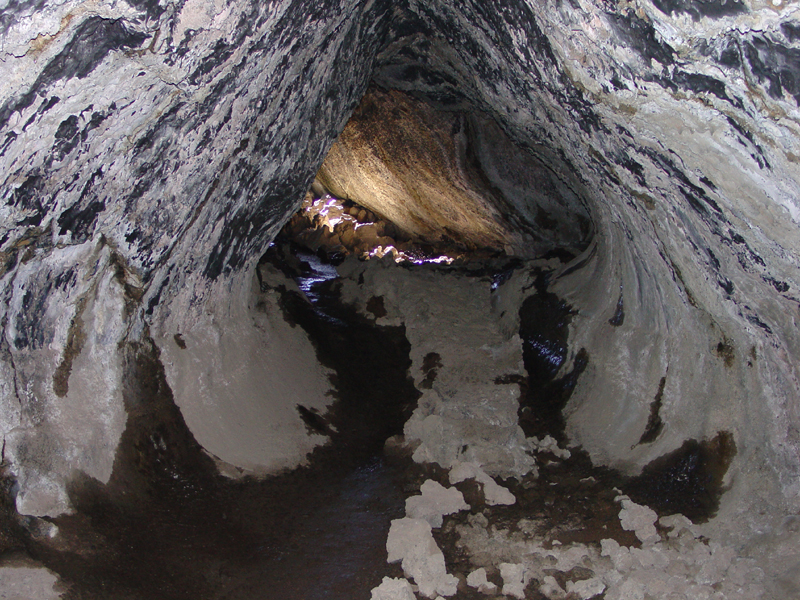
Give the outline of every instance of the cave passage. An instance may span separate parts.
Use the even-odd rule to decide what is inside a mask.
[[[60,531],[59,545],[24,538],[27,554],[59,574],[68,587],[64,600],[110,598],[195,600],[199,598],[247,600],[264,598],[265,590],[291,600],[367,598],[383,577],[399,577],[403,570],[386,562],[386,539],[391,521],[404,517],[406,499],[430,479],[449,486],[447,471],[433,465],[416,465],[405,451],[385,453],[385,441],[399,437],[421,394],[409,376],[409,344],[403,327],[375,324],[387,312],[380,302],[371,304],[366,317],[341,300],[342,282],[334,267],[295,243],[279,238],[261,261],[291,277],[303,293],[279,288],[285,320],[309,333],[322,363],[332,368],[336,401],[325,415],[298,405],[297,409],[310,431],[329,436],[330,441],[310,455],[309,466],[264,479],[229,480],[220,476],[206,453],[196,444],[171,400],[154,347],[134,350],[141,389],[134,391],[151,400],[134,411],[119,452],[114,477],[106,487],[87,479],[75,482],[70,495],[78,513],[53,519]],[[667,516],[676,508],[701,521],[714,511],[724,470],[707,481],[705,473],[717,463],[713,449],[693,442],[668,464],[634,480],[592,465],[586,454],[575,448],[566,454],[554,445],[541,448],[537,457],[547,467],[518,479],[499,479],[518,499],[513,507],[489,506],[481,486],[469,481],[455,484],[472,509],[445,519],[445,525],[435,536],[444,553],[448,570],[465,577],[473,567],[460,539],[470,539],[477,519],[502,530],[520,523],[537,522],[536,537],[548,544],[597,544],[610,538],[623,545],[638,546],[636,535],[619,527],[617,485],[636,499],[648,499]],[[545,391],[563,401],[582,370],[579,357],[567,376],[557,377],[564,356],[566,306],[546,294],[546,277],[537,271],[529,298],[519,307],[527,354],[539,347],[539,355],[526,357],[526,376],[500,384],[520,385],[520,424],[541,439],[562,438],[563,427],[558,406],[547,408],[538,400]],[[498,291],[523,264],[510,259],[443,265],[390,264],[389,272],[461,273]],[[435,385],[442,357],[430,352],[425,358],[423,391]],[[484,595],[463,586],[458,597],[473,600]],[[490,580],[502,585],[498,572],[490,570]],[[582,570],[564,576],[582,576]]]
[[[88,598],[256,600],[267,594],[291,600],[366,598],[384,577],[401,577],[401,566],[386,563],[390,524],[405,517],[407,500],[432,482],[462,493],[470,510],[444,517],[444,526],[433,533],[448,571],[459,576],[459,599],[486,597],[464,583],[475,564],[475,536],[485,529],[532,528],[528,534],[545,545],[615,543],[638,548],[637,534],[619,525],[619,490],[665,517],[678,511],[699,524],[715,514],[735,445],[727,432],[710,441],[689,441],[633,478],[593,464],[582,448],[567,449],[564,408],[591,359],[584,347],[570,355],[568,341],[574,309],[548,289],[554,273],[589,246],[592,230],[581,204],[551,193],[534,212],[495,212],[496,204],[515,205],[492,181],[476,147],[487,132],[509,145],[489,120],[438,110],[405,94],[372,87],[315,179],[300,211],[289,220],[255,269],[262,297],[255,310],[268,311],[265,294],[278,293],[281,318],[310,339],[320,364],[329,369],[333,402],[325,412],[301,401],[294,406],[308,433],[327,440],[307,456],[307,464],[265,477],[224,478],[217,470],[219,459],[199,445],[173,400],[157,346],[151,343],[127,348],[134,376],[128,391],[130,416],[108,485],[82,476],[69,489],[76,513],[48,520],[59,528],[58,543],[24,533],[9,512],[4,551],[24,563],[25,554],[57,573],[66,587],[65,600]],[[440,464],[483,464],[515,499],[513,506],[497,505],[490,495],[488,479],[452,482]],[[654,402],[653,424],[641,444],[658,435],[659,402]],[[504,582],[496,565],[489,565],[487,581],[499,589]],[[394,197],[378,188],[390,165]],[[418,186],[433,179],[440,189],[428,197]],[[561,587],[586,572],[574,569],[561,575]],[[386,151],[403,147],[404,158],[395,164]],[[624,321],[621,299],[612,327]],[[184,351],[188,342],[177,333],[173,341]],[[531,590],[545,580],[530,578]]]
[[[642,0],[638,2],[501,0],[130,0],[86,3],[60,0],[0,1],[0,595],[92,600],[300,598],[588,600],[800,598],[800,24],[798,3],[785,0]]]

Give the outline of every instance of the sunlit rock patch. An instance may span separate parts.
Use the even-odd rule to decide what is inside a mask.
[[[317,176],[320,182],[337,197],[348,198],[382,215],[406,235],[426,244],[457,244],[466,250],[493,249],[530,258],[557,247],[577,253],[587,245],[592,233],[591,218],[576,187],[567,182],[532,153],[521,150],[490,114],[458,106],[448,107],[396,90],[386,90],[374,86],[369,89],[328,154]]]
[[[316,180],[310,192],[306,194],[301,209],[295,213],[281,231],[281,237],[297,243],[335,263],[342,261],[345,257],[353,255],[362,260],[373,258],[381,259],[388,254],[397,262],[451,262],[456,258],[468,255],[466,248],[443,242],[431,244],[408,235],[391,222],[351,200],[335,198]]]

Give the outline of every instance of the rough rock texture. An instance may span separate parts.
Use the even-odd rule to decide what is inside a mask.
[[[457,578],[447,573],[443,555],[431,533],[431,525],[423,519],[405,518],[392,521],[387,542],[388,562],[400,562],[406,577],[413,578],[421,595],[427,598],[433,598],[437,596],[453,596],[457,589]]]
[[[116,256],[107,247],[83,245],[54,250],[40,261],[32,260],[19,266],[8,290],[10,310],[19,310],[20,317],[33,319],[30,329],[18,320],[10,322],[6,330],[3,388],[4,457],[16,466],[20,489],[16,504],[21,513],[38,515],[57,514],[68,506],[64,485],[65,478],[78,469],[100,480],[107,480],[111,473],[115,449],[126,420],[122,379],[124,365],[118,349],[126,328],[124,291],[112,266]],[[86,266],[92,271],[90,276],[81,275]]]
[[[27,566],[5,566],[0,568],[0,600],[27,600],[31,598],[38,600],[56,600],[61,597],[61,592],[56,589],[58,578],[46,568]]]
[[[500,574],[503,581],[503,594],[521,598],[534,590],[549,600],[562,600],[566,597],[590,598],[605,591],[605,598],[617,600],[637,598],[712,599],[721,600],[761,598],[765,596],[765,573],[754,559],[739,557],[733,547],[710,541],[696,532],[688,521],[679,517],[662,518],[660,522],[661,530],[667,533],[642,548],[623,546],[614,539],[603,539],[599,546],[573,542],[565,544],[546,543],[538,536],[536,522],[524,519],[510,527],[487,526],[486,518],[479,514],[470,516],[465,524],[456,526],[460,542],[460,551],[469,555],[472,565]]]
[[[491,594],[496,593],[497,585],[489,581],[488,582],[486,569],[482,567],[475,570],[469,574],[466,580],[468,586],[475,588],[482,593]]]
[[[655,526],[658,516],[653,510],[648,507],[636,504],[626,497],[621,497],[622,509],[619,516],[623,529],[634,532],[637,538],[645,545],[659,540],[660,538]]]
[[[303,3],[99,3],[3,3],[2,86],[0,98],[3,289],[3,397],[2,428],[6,451],[23,486],[18,508],[28,514],[55,514],[70,508],[64,490],[74,468],[105,482],[126,417],[120,394],[126,376],[114,349],[118,342],[148,336],[167,341],[174,335],[205,337],[209,322],[249,318],[247,304],[254,266],[283,220],[293,209],[366,86],[378,45],[373,40],[387,36],[383,6],[353,2]],[[82,309],[103,285],[111,292],[102,296],[105,312]],[[95,352],[103,354],[107,368],[93,360],[85,373],[76,362]],[[97,392],[71,401],[70,392],[95,387]],[[83,423],[80,439],[70,434],[69,422]],[[91,320],[85,343],[80,333],[84,321]]]
[[[584,347],[591,359],[568,405],[568,434],[597,460],[632,472],[689,439],[710,439],[720,431],[732,432],[738,450],[716,526],[766,561],[771,549],[797,538],[784,519],[800,510],[798,331],[800,183],[800,28],[797,6],[785,0],[695,1],[648,0],[611,4],[597,0],[362,1],[107,2],[0,0],[0,216],[1,297],[0,422],[4,453],[20,483],[18,509],[29,514],[53,514],[70,509],[65,490],[74,468],[105,481],[125,419],[126,364],[119,343],[152,336],[159,341],[203,327],[210,320],[244,319],[255,263],[282,222],[295,208],[372,76],[379,84],[415,93],[451,110],[481,111],[571,190],[591,218],[592,244],[554,277],[550,289],[573,306],[569,357]],[[772,581],[778,595],[794,594],[791,564],[774,560]],[[660,425],[645,436],[654,408]]]
[[[406,500],[406,515],[411,518],[425,520],[434,528],[441,527],[443,520],[443,516],[471,508],[465,501],[462,493],[454,488],[446,488],[433,480],[428,480],[421,485],[421,495],[413,496]]]
[[[381,585],[373,589],[371,595],[371,600],[416,600],[411,584],[407,580],[400,578],[394,578],[384,577]]]
[[[587,600],[600,594],[606,589],[605,585],[599,578],[591,578],[574,582],[572,581],[567,582],[566,588],[566,592],[574,594],[580,600]]]
[[[503,582],[502,594],[520,599],[525,598],[525,569],[523,564],[511,563],[500,563],[499,569]]]
[[[485,501],[487,505],[510,505],[515,503],[516,499],[512,493],[502,486],[499,485],[476,464],[459,462],[454,465],[450,471],[449,478],[451,483],[456,483],[468,480],[474,480],[481,485]]]
[[[516,309],[510,308],[518,299],[521,277],[494,293],[488,277],[474,277],[453,272],[441,272],[433,265],[423,265],[413,269],[398,269],[391,258],[363,263],[349,257],[338,269],[343,278],[342,296],[368,315],[368,302],[373,295],[382,297],[386,314],[376,320],[380,324],[403,324],[411,347],[411,374],[422,394],[404,430],[406,442],[416,445],[413,456],[417,462],[434,462],[448,469],[460,462],[476,462],[490,475],[507,477],[523,475],[536,469],[528,443],[518,421],[520,387],[505,379],[524,372]]]
[[[585,247],[590,232],[588,214],[575,193],[539,161],[527,153],[521,153],[495,122],[485,115],[438,111],[432,106],[400,92],[372,89],[367,93],[327,156],[317,177],[337,197],[348,198],[377,212],[408,234],[434,243],[448,237],[469,247],[496,247],[517,254],[534,256],[555,246],[579,251]]]

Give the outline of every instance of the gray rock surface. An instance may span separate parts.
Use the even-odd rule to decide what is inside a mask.
[[[329,439],[324,435],[310,434],[298,411],[298,405],[323,415],[332,402],[329,377],[330,371],[319,364],[314,347],[302,331],[288,323],[279,304],[277,286],[290,286],[294,282],[264,264],[260,268],[260,279],[266,290],[263,295],[259,289],[243,290],[236,296],[245,300],[226,314],[203,315],[177,334],[157,338],[166,375],[176,403],[196,439],[217,461],[221,471],[230,476],[259,475],[272,473],[304,463],[308,453]],[[285,377],[285,373],[303,373],[302,377]]]
[[[709,540],[700,534],[693,534],[676,519],[665,521],[676,525],[665,536],[640,547],[622,545],[614,539],[603,539],[599,545],[571,542],[564,544],[550,542],[537,533],[538,528],[522,521],[510,526],[487,525],[487,521],[476,515],[467,519],[467,523],[456,526],[460,542],[460,551],[470,557],[471,563],[487,570],[494,569],[499,571],[503,580],[503,594],[522,598],[526,587],[534,586],[539,593],[550,600],[560,600],[573,597],[589,598],[604,591],[607,598],[658,598],[693,599],[701,597],[725,599],[763,598],[768,597],[764,571],[753,558],[742,556],[733,547]]]
[[[46,568],[29,566],[2,566],[0,570],[0,600],[56,600],[61,597],[62,590],[57,590],[58,577]]]
[[[102,481],[107,480],[126,415],[120,394],[126,375],[124,362],[114,348],[150,335],[159,341],[193,329],[194,324],[246,317],[241,305],[253,279],[253,268],[282,221],[301,199],[325,153],[365,88],[378,46],[373,40],[386,35],[385,6],[333,2],[315,7],[313,21],[305,3],[101,3],[92,8],[73,1],[7,5],[3,10],[0,73],[0,136],[2,276],[4,407],[0,428],[22,488],[17,504],[25,514],[55,514],[70,509],[64,486],[76,468]],[[94,361],[95,373],[80,371],[70,357],[93,352],[94,327],[104,349],[106,368]],[[94,315],[81,310],[103,286],[114,292],[102,298],[116,316],[95,324]],[[68,423],[81,421],[89,413],[89,434],[73,439]],[[70,402],[69,392],[91,388],[98,392]],[[76,334],[83,320],[89,320],[86,343]]]
[[[600,594],[607,588],[600,578],[591,578],[577,581],[578,582],[568,581],[566,585],[566,592],[573,594],[581,600],[587,600]]]
[[[503,581],[502,593],[507,596],[511,596],[520,599],[525,598],[525,588],[526,584],[525,577],[525,568],[523,564],[513,563],[501,563],[499,566],[500,573]]]
[[[634,532],[637,538],[644,544],[652,543],[660,540],[660,536],[656,529],[655,524],[658,519],[658,515],[649,507],[636,504],[626,497],[620,497],[622,508],[619,514],[620,521],[623,529]]]
[[[468,576],[466,581],[468,586],[475,588],[480,592],[487,594],[494,594],[497,589],[497,585],[489,581],[488,582],[486,569],[482,567],[471,572]]]
[[[447,488],[432,480],[427,480],[422,485],[420,489],[421,494],[410,497],[406,501],[406,516],[413,519],[422,519],[428,522],[432,528],[441,527],[444,515],[449,515],[470,508],[460,491],[454,488]]]
[[[413,579],[421,595],[427,598],[442,596],[448,597],[456,594],[458,581],[454,576],[447,573],[443,554],[432,535],[430,524],[425,520],[406,517],[392,521],[386,545],[389,563],[401,563],[405,576]]]
[[[412,415],[405,425],[404,434],[407,442],[414,445],[414,461],[437,463],[447,469],[462,463],[475,463],[485,476],[520,476],[537,470],[529,445],[519,424],[519,385],[499,382],[505,377],[523,373],[522,342],[519,336],[518,307],[512,308],[519,299],[518,291],[530,281],[522,274],[494,293],[489,280],[456,273],[440,273],[432,266],[410,270],[393,268],[394,262],[370,261],[360,264],[351,257],[337,269],[342,277],[342,297],[368,315],[367,304],[373,295],[382,295],[387,314],[376,321],[379,325],[403,324],[411,346],[411,373],[422,394]]]
[[[371,600],[416,600],[411,584],[407,580],[400,578],[394,578],[384,577],[382,583],[371,591]]]
[[[449,477],[451,483],[456,483],[467,480],[474,480],[481,485],[486,504],[491,505],[511,505],[515,503],[516,499],[513,494],[506,488],[498,484],[478,465],[474,463],[457,462],[450,470]]]

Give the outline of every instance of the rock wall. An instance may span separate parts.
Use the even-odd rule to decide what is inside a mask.
[[[553,279],[551,289],[572,304],[571,357],[584,347],[591,358],[568,407],[568,434],[598,461],[633,471],[690,438],[710,438],[723,429],[732,433],[738,449],[722,514],[747,531],[767,531],[774,523],[750,508],[758,503],[779,515],[800,510],[798,488],[798,267],[800,199],[800,25],[797,8],[783,1],[643,0],[615,5],[589,0],[535,2],[330,0],[326,2],[129,2],[2,2],[0,137],[3,350],[0,358],[3,453],[20,482],[19,511],[53,515],[70,507],[64,489],[73,467],[105,480],[125,417],[120,397],[126,374],[114,351],[124,339],[186,337],[206,322],[244,318],[255,262],[297,204],[372,77],[380,85],[407,91],[449,110],[481,110],[555,176],[590,216],[595,239]],[[657,396],[663,429],[652,441],[640,443]]]
[[[371,89],[362,100],[344,130],[330,150],[318,174],[319,180],[337,197],[350,199],[377,212],[412,237],[436,243],[449,238],[467,247],[505,249],[510,255],[534,257],[556,248],[578,253],[586,246],[591,230],[588,214],[579,197],[541,162],[528,153],[519,150],[492,118],[476,112],[446,111],[397,91]]]
[[[489,112],[514,139],[571,185],[592,216],[595,238],[587,250],[554,278],[550,289],[572,304],[571,357],[584,347],[591,358],[567,409],[569,437],[587,448],[596,460],[632,472],[690,438],[710,438],[720,431],[732,431],[740,455],[726,482],[733,485],[726,508],[754,529],[774,526],[756,525],[751,501],[796,511],[797,439],[794,427],[798,407],[797,350],[798,100],[796,96],[797,10],[781,4],[700,2],[609,5],[587,2],[553,2],[502,7],[467,1],[456,8],[434,3],[418,10],[414,34],[394,42],[379,56],[378,83],[423,95],[447,108],[470,106]],[[663,426],[659,435],[641,444],[655,403]]]
[[[233,304],[231,313],[206,315],[192,321],[186,332],[157,337],[161,361],[176,404],[196,440],[214,459],[220,471],[230,477],[273,473],[305,463],[307,454],[328,440],[327,436],[309,432],[297,407],[324,414],[332,402],[331,371],[318,363],[316,351],[305,332],[287,320],[279,300],[278,286],[297,289],[297,284],[265,264],[260,270],[260,281],[267,291],[263,295],[255,280],[251,280],[254,289],[237,292],[249,301],[244,305]]]
[[[104,481],[108,477],[125,416],[120,394],[125,377],[114,358],[118,342],[148,336],[160,341],[176,335],[204,337],[213,321],[219,326],[246,315],[254,264],[307,189],[327,150],[365,90],[379,40],[387,35],[382,7],[373,3],[338,2],[215,3],[3,3],[2,86],[0,101],[2,183],[3,359],[2,429],[6,459],[22,484],[17,507],[25,514],[56,514],[69,508],[64,486],[76,468]],[[96,354],[103,358],[82,368],[80,361]]]

